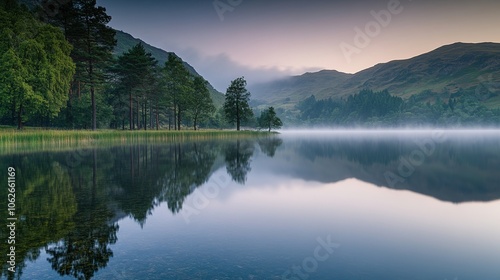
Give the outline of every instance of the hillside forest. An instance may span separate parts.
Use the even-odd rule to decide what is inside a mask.
[[[229,81],[226,94],[215,93],[209,83],[186,66],[182,59],[173,53],[166,53],[161,64],[141,42],[130,46],[117,45],[117,31],[107,25],[111,20],[105,8],[97,5],[95,0],[81,0],[61,1],[56,13],[47,13],[47,7],[35,6],[29,8],[15,0],[0,0],[0,125],[21,129],[26,126],[65,129],[114,129],[131,130],[166,129],[173,130],[207,128],[260,128],[270,130],[285,126],[394,126],[423,125],[444,126],[497,125],[500,121],[500,109],[487,107],[481,102],[482,93],[460,90],[444,98],[434,96],[431,91],[424,91],[404,99],[393,92],[383,91],[373,91],[368,88],[347,97],[318,99],[312,94],[305,95],[291,107],[271,107],[267,104],[252,102],[246,80],[242,77]],[[119,54],[115,49],[124,49]]]

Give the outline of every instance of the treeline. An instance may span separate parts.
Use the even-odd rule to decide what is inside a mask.
[[[400,97],[390,95],[388,91],[375,92],[371,90],[362,90],[362,91],[345,99],[337,100],[331,98],[318,100],[312,95],[298,104],[296,108],[300,111],[297,123],[303,125],[328,125],[351,126],[429,126],[451,126],[496,125],[500,124],[500,109],[490,109],[484,106],[477,94],[471,91],[461,90],[448,96],[448,100],[441,98],[438,94],[428,91],[412,96],[406,101]]]
[[[40,6],[38,11],[30,11],[13,0],[1,0],[0,19],[3,25],[0,49],[3,54],[1,60],[2,73],[0,80],[1,122],[10,125],[16,123],[20,129],[23,125],[80,129],[112,128],[133,129],[158,129],[161,123],[168,123],[168,128],[179,129],[188,122],[182,122],[184,118],[189,119],[195,128],[209,117],[215,110],[204,80],[200,77],[194,77],[183,67],[181,59],[172,54],[165,65],[160,65],[139,43],[117,58],[112,55],[116,45],[115,31],[107,25],[112,18],[106,14],[106,9],[96,5],[96,1],[88,0],[65,1],[57,7],[57,11],[40,19],[34,15],[40,15]]]
[[[40,127],[52,127],[78,129],[112,128],[117,129],[156,129],[165,128],[178,130],[191,126],[195,131],[198,127],[227,128],[234,124],[239,131],[241,125],[255,126],[261,122],[267,129],[281,126],[274,114],[266,123],[257,120],[248,104],[250,96],[243,77],[235,79],[228,88],[224,106],[216,109],[207,87],[208,83],[202,77],[192,75],[185,67],[181,59],[174,54],[170,54],[165,64],[161,65],[140,43],[117,57],[112,54],[116,46],[115,31],[107,25],[111,19],[103,7],[97,6],[95,0],[70,0],[57,2],[57,10],[43,11],[50,6],[29,11],[27,7],[19,5],[16,0],[0,0],[0,22],[2,26],[0,41],[0,124],[15,125],[20,129],[25,125]]]

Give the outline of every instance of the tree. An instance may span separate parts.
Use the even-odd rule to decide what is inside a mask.
[[[192,94],[189,95],[189,102],[187,110],[188,114],[192,117],[194,130],[197,130],[197,127],[200,120],[206,119],[216,110],[207,87],[207,81],[200,77],[195,77],[193,81],[193,89]]]
[[[260,128],[266,128],[270,132],[272,128],[277,129],[281,128],[283,124],[280,118],[276,116],[276,111],[275,113],[274,107],[269,107],[269,108],[263,111],[262,111],[261,115],[258,119],[258,124]]]
[[[188,70],[184,66],[181,59],[171,52],[163,70],[165,78],[165,85],[174,118],[174,125],[177,130],[181,130],[181,122],[183,113],[186,109],[188,101],[188,97],[192,90],[192,77]]]
[[[112,52],[116,44],[115,35],[115,31],[107,25],[112,18],[106,14],[106,9],[100,6],[96,6],[96,0],[73,0],[67,2],[67,4],[59,6],[57,15],[49,20],[49,22],[61,28],[64,32],[65,37],[74,46],[71,56],[77,65],[74,81],[78,90],[78,97],[80,97],[80,93],[82,86],[88,86],[91,96],[92,118],[92,128],[94,131],[97,127],[97,111],[95,93],[96,89],[106,80],[106,73],[112,58]]]
[[[138,119],[139,117],[139,100],[143,98],[143,103],[147,103],[152,87],[151,86],[155,84],[155,69],[157,62],[152,56],[151,53],[147,53],[141,42],[130,49],[125,53],[119,57],[115,70],[119,78],[119,83],[122,89],[128,92],[129,98],[129,114],[130,130],[134,129],[133,113],[134,109],[133,102],[135,97],[138,106],[137,107]],[[146,123],[144,123],[144,128],[146,128]]]
[[[243,76],[232,81],[226,92],[225,99],[224,108],[225,116],[229,123],[232,124],[236,123],[236,128],[238,131],[240,130],[241,122],[247,120],[253,116],[253,113],[248,103],[249,102],[250,94],[246,88],[246,81]]]
[[[11,111],[12,120],[17,119],[18,130],[22,128],[24,122],[35,116],[55,117],[66,103],[70,86],[70,82],[75,70],[75,66],[70,57],[71,45],[65,41],[62,32],[56,28],[38,21],[27,11],[12,3],[8,5],[3,3],[0,7],[0,21],[2,25],[0,45],[1,60],[0,69],[0,112]]]

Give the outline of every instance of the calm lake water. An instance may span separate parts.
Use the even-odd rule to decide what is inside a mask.
[[[16,201],[17,207],[16,250],[17,272],[21,279],[381,279],[477,280],[500,279],[500,131],[444,132],[438,130],[414,132],[365,132],[359,131],[315,132],[287,132],[271,137],[228,140],[83,148],[79,150],[8,154],[0,156],[1,183],[6,186],[8,166],[16,167]],[[7,237],[6,226],[1,226],[2,279],[7,279]],[[1,222],[6,224],[7,191],[4,186],[0,191]]]

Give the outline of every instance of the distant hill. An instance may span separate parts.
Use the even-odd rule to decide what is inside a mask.
[[[441,47],[428,53],[417,56],[413,58],[382,63],[354,74],[348,74],[330,70],[325,70],[314,73],[309,73],[263,84],[251,86],[252,98],[262,103],[267,103],[282,107],[292,107],[298,102],[314,94],[319,99],[330,98],[342,98],[367,88],[379,91],[387,89],[391,94],[407,98],[414,94],[420,93],[424,91],[431,91],[437,94],[448,94],[456,92],[461,88],[467,90],[483,87],[497,92],[496,96],[484,100],[486,105],[495,106],[500,106],[500,43],[456,43]]]
[[[116,30],[116,36],[117,44],[114,51],[114,55],[120,55],[139,43],[142,43],[147,52],[150,52],[155,59],[158,60],[160,66],[163,66],[167,60],[170,53],[162,49],[152,46],[141,40],[127,33],[122,31]],[[209,83],[208,88],[210,93],[216,107],[220,107],[224,102],[224,95],[215,89]],[[187,70],[196,76],[200,76],[193,67],[186,62],[183,62]]]

